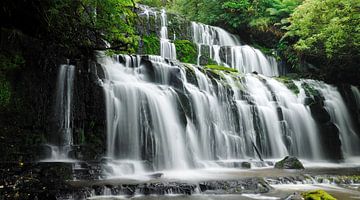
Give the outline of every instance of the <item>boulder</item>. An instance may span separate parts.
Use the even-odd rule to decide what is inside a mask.
[[[242,162],[241,164],[241,168],[250,169],[251,167],[251,163],[247,162]]]
[[[287,156],[282,160],[280,161],[275,163],[275,168],[282,169],[304,169],[304,167],[303,165],[296,157],[292,156]]]
[[[322,200],[336,200],[336,198],[335,198],[326,192],[322,190],[313,190],[315,191],[303,192],[302,195],[305,200],[321,199]]]

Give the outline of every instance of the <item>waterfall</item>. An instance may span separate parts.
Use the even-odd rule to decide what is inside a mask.
[[[111,174],[120,176],[154,171],[213,167],[234,166],[241,160],[256,158],[255,146],[265,159],[282,157],[286,155],[293,155],[306,159],[319,160],[324,158],[318,129],[309,109],[305,104],[306,95],[300,81],[294,83],[300,88],[297,96],[282,83],[274,79],[259,75],[250,74],[244,75],[233,75],[223,72],[218,72],[219,78],[214,78],[198,66],[188,64],[184,65],[173,63],[159,56],[150,56],[146,57],[122,55],[113,58],[102,56],[99,60],[105,70],[106,78],[102,81],[106,98],[107,120],[107,157],[111,160],[108,165],[113,169]],[[356,149],[352,145],[348,149]]]
[[[63,160],[69,160],[68,155],[71,149],[71,146],[73,142],[72,135],[72,110],[73,88],[75,70],[75,66],[66,64],[68,65],[61,65],[59,71],[57,83],[56,95],[55,114],[57,122],[58,136],[56,140],[50,146],[52,151],[50,160],[56,161]]]
[[[360,108],[360,92],[358,88],[354,86],[351,86],[351,90],[355,99],[356,105],[359,110]]]
[[[192,22],[193,42],[198,45],[198,65],[200,65],[201,51],[201,46],[208,46],[210,49],[210,58],[217,62],[218,64],[227,66],[238,70],[244,73],[250,73],[255,71],[261,74],[268,76],[279,76],[279,70],[276,61],[274,57],[266,56],[259,50],[254,48],[247,45],[241,45],[240,41],[236,36],[231,34],[220,28],[207,25],[195,22]],[[220,54],[221,50],[226,51],[224,52],[230,51],[230,55],[226,55],[224,58]],[[231,56],[228,60],[227,56]]]
[[[163,58],[167,58],[175,60],[176,58],[176,49],[174,44],[170,42],[169,38],[168,37],[168,31],[167,26],[168,22],[166,12],[163,8],[161,12],[161,21],[160,40],[160,54]]]
[[[331,121],[339,128],[343,151],[348,155],[356,155],[358,151],[359,138],[357,137],[344,101],[335,87],[321,82],[309,80],[300,80],[292,82],[298,91],[297,95],[283,83],[270,77],[279,75],[276,58],[266,56],[256,49],[247,45],[242,45],[237,37],[220,28],[192,22],[193,40],[198,46],[198,65],[184,64],[177,61],[175,46],[168,38],[168,22],[166,12],[162,9],[160,34],[161,44],[161,56],[118,55],[110,58],[100,52],[98,60],[105,72],[105,77],[102,81],[106,100],[106,117],[108,176],[121,176],[143,174],[156,171],[217,167],[237,167],[242,160],[256,159],[260,156],[265,159],[277,159],[287,155],[291,155],[314,161],[325,159],[325,150],[322,146],[322,138],[307,101],[310,97],[303,84],[309,84],[321,93],[324,98],[325,107],[331,117]],[[210,57],[218,63],[238,70],[243,73],[234,73],[218,70],[210,70],[199,66],[202,46],[210,47]],[[156,16],[156,11],[146,10],[142,13],[145,17]],[[360,93],[356,88],[351,88],[355,96]],[[255,71],[259,73],[248,73]]]
[[[329,114],[330,114],[331,120],[337,127],[339,129],[341,144],[342,142],[342,149],[344,153],[345,157],[359,155],[360,151],[360,139],[356,133],[349,111],[345,104],[344,100],[336,87],[326,84],[320,81],[310,80],[302,80],[302,82],[306,83],[313,87],[318,91],[319,91],[324,98],[325,107]]]
[[[181,126],[179,116],[177,113],[177,95],[173,88],[166,85],[156,84],[150,83],[147,79],[147,74],[143,72],[145,66],[133,64],[129,67],[123,64],[105,57],[101,63],[105,66],[106,76],[106,80],[103,85],[106,97],[107,121],[107,151],[108,157],[119,162],[128,163],[141,162],[143,170],[155,168],[157,170],[183,168],[188,168],[183,132],[185,128]],[[165,64],[155,69],[159,75],[155,81],[160,82],[166,79],[162,74],[169,75],[160,71],[167,67]],[[120,169],[116,174],[123,175],[125,172]],[[138,63],[142,62],[133,57]],[[135,173],[135,167],[131,173]],[[123,56],[128,58],[131,56]]]

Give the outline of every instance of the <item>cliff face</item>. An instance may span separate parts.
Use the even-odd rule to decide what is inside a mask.
[[[1,47],[3,52],[16,52],[22,56],[24,60],[22,64],[9,70],[2,70],[3,82],[10,86],[9,88],[10,98],[6,105],[1,105],[0,122],[0,129],[1,135],[0,142],[3,150],[0,156],[1,160],[7,162],[30,162],[39,160],[49,156],[49,150],[45,145],[57,132],[54,127],[56,123],[54,103],[55,105],[57,77],[60,65],[68,62],[62,49],[57,46],[48,45],[38,40],[19,33],[14,36],[14,31],[2,30]],[[78,148],[74,156],[85,157],[88,159],[95,159],[95,155],[104,153],[104,120],[103,93],[97,77],[99,69],[90,56],[79,55],[78,57],[70,60],[70,63],[76,66],[75,84],[74,93],[74,102],[72,106],[73,111],[74,145],[84,145]],[[9,36],[14,38],[8,41]],[[83,151],[87,153],[80,153],[77,151]]]

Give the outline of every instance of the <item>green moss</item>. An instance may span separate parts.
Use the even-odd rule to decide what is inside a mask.
[[[234,72],[238,73],[238,70],[232,68],[224,67],[226,66],[214,65],[207,65],[206,64],[205,69],[214,70],[229,72]]]
[[[175,40],[174,42],[177,54],[177,59],[181,61],[181,62],[188,63],[196,64],[197,62],[197,52],[196,45],[190,41],[188,40]]]
[[[331,195],[326,192],[322,190],[313,190],[315,191],[306,192],[302,193],[302,197],[303,196],[305,200],[335,200],[337,199],[331,196]]]
[[[290,77],[286,77],[285,76],[281,77],[276,77],[275,79],[279,81],[280,82],[281,82],[290,90],[295,94],[299,94],[300,90],[299,92],[299,89]]]
[[[142,38],[144,47],[143,45],[144,54],[156,55],[160,55],[160,41],[158,37],[154,34],[150,34],[152,35],[145,36]]]
[[[309,96],[315,96],[319,95],[318,91],[315,89],[310,85],[306,83],[302,83],[301,87],[302,86],[304,90],[306,95]]]

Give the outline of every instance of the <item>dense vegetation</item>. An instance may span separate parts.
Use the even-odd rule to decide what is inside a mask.
[[[111,49],[134,52],[138,43],[134,27],[134,22],[136,15],[133,11],[135,7],[135,3],[131,0],[40,0],[31,1],[23,0],[9,1],[2,2],[1,19],[1,30],[8,29],[22,33],[45,42],[48,44],[55,44],[61,48],[65,48],[71,54],[80,53],[87,53],[93,50],[106,48],[105,40],[111,44]]]
[[[324,79],[333,82],[350,82],[354,84],[359,84],[358,78],[355,74],[359,74],[359,70],[356,63],[360,58],[359,48],[360,42],[360,30],[358,25],[360,22],[359,10],[360,0],[327,0],[323,1],[311,0],[224,0],[217,1],[211,0],[177,0],[167,4],[172,11],[183,14],[192,20],[200,21],[209,24],[221,26],[239,35],[241,39],[261,49],[266,53],[276,51],[280,58],[296,71],[308,76]],[[156,5],[155,0],[146,2]]]
[[[44,62],[50,57],[55,65],[57,59],[78,59],[84,57],[92,58],[94,50],[107,50],[111,51],[135,53],[139,40],[135,30],[135,21],[137,16],[134,11],[135,7],[135,2],[131,0],[35,0],[31,1],[23,0],[5,0],[0,3],[1,8],[0,13],[0,30],[1,34],[0,57],[0,111],[12,106],[8,106],[14,100],[16,89],[11,83],[11,79],[15,79],[13,75],[16,70],[24,71],[32,66]],[[111,47],[107,44],[111,43]]]

